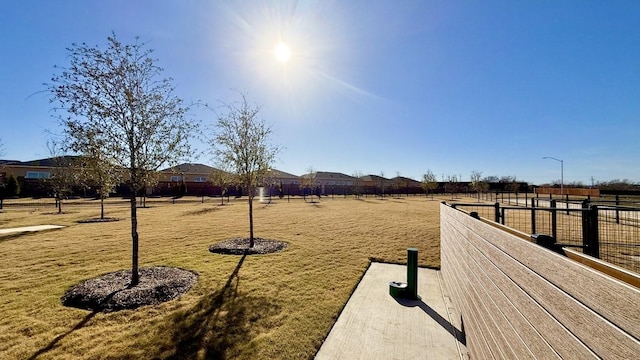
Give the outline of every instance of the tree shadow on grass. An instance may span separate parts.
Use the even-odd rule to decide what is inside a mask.
[[[34,360],[40,355],[49,351],[55,347],[57,343],[70,334],[77,330],[81,328],[95,316],[99,312],[91,312],[86,316],[77,324],[73,328],[66,332],[56,337],[46,346],[42,348],[35,352],[32,356],[27,359],[29,360]]]
[[[242,345],[249,342],[271,323],[270,319],[280,313],[282,307],[269,298],[250,295],[239,292],[238,288],[239,282],[238,273],[246,257],[244,254],[225,284],[220,290],[205,296],[194,306],[190,309],[174,314],[160,334],[169,334],[171,338],[163,345],[167,359],[201,358],[208,359],[224,359],[237,357],[242,352]]]
[[[214,207],[208,207],[201,209],[186,212],[181,216],[194,216],[207,214],[211,212],[219,211],[219,207],[222,205],[218,205]]]
[[[39,356],[51,350],[63,339],[75,331],[80,329],[90,321],[93,317],[99,313],[99,311],[93,311],[86,316],[70,330],[62,334],[57,336],[46,346],[40,349],[33,354],[28,360],[34,360]],[[115,296],[120,290],[110,293],[105,299],[107,300]]]

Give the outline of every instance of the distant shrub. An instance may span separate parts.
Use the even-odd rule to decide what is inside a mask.
[[[6,196],[11,197],[19,195],[20,191],[20,187],[18,182],[16,178],[12,175],[14,174],[9,174],[5,188],[6,194]]]

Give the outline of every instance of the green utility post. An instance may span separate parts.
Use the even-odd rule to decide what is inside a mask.
[[[417,295],[418,287],[418,250],[415,248],[408,248],[407,273],[407,283],[395,281],[390,282],[389,287],[389,294],[394,297],[414,300],[418,300],[421,298]]]
[[[407,268],[407,289],[405,295],[406,298],[414,300],[420,299],[417,294],[418,288],[418,249],[414,248],[407,248],[408,255]]]

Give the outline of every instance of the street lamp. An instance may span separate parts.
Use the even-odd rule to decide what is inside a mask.
[[[552,157],[543,157],[543,159],[551,159],[560,162],[561,166],[561,197],[563,194],[563,160]]]

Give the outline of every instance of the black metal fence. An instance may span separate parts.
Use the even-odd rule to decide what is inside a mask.
[[[601,201],[593,202],[588,199],[581,201],[566,201],[535,198],[528,198],[529,205],[525,206],[522,200],[517,201],[521,206],[503,205],[498,202],[492,204],[480,203],[455,203],[450,205],[455,208],[461,208],[469,212],[476,212],[479,216],[502,224],[535,237],[542,235],[555,243],[554,248],[568,247],[640,274],[640,206],[631,206],[615,205],[615,201]]]

